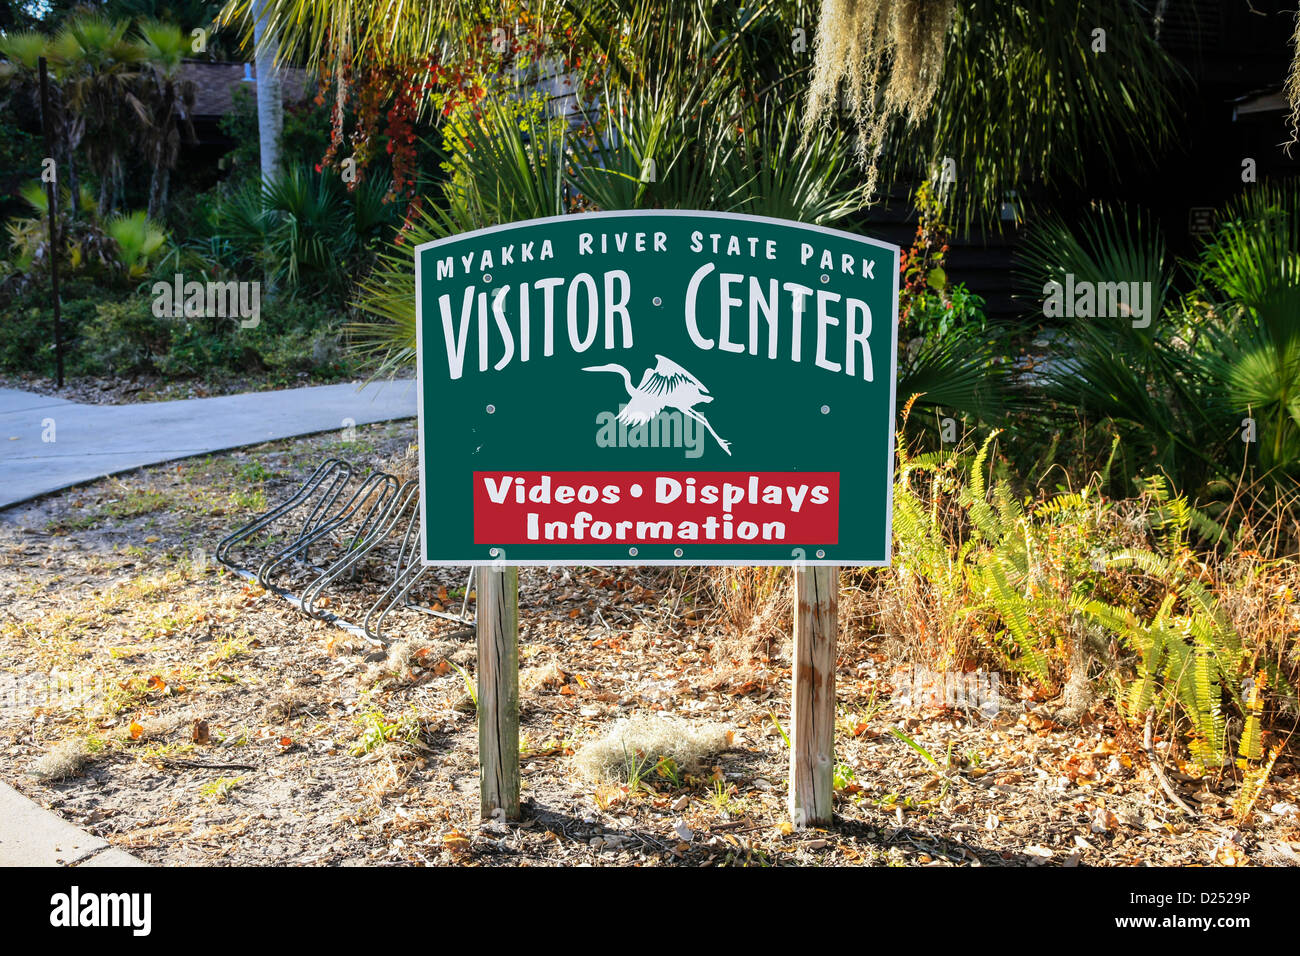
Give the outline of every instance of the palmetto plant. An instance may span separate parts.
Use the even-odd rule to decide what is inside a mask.
[[[75,155],[85,132],[85,120],[68,107],[64,91],[65,68],[61,62],[48,62],[50,108],[50,119],[59,169],[74,195],[79,193],[79,178]],[[17,83],[24,87],[33,104],[39,109],[41,100],[38,82],[39,58],[51,55],[50,38],[35,30],[0,35],[0,82],[8,84]]]
[[[1102,206],[1070,225],[1055,217],[1046,218],[1029,230],[1022,248],[1019,269],[1027,298],[1044,302],[1053,286],[1101,289],[1115,283],[1147,283],[1150,290],[1147,314],[1140,320],[1129,314],[1071,316],[1072,309],[1048,321],[1058,324],[1062,337],[1047,359],[1043,394],[1070,409],[1080,409],[1093,420],[1110,422],[1121,435],[1119,477],[1131,477],[1143,465],[1152,465],[1195,485],[1220,469],[1213,449],[1222,448],[1230,436],[1225,419],[1204,402],[1197,357],[1182,338],[1183,324],[1166,314],[1173,273],[1162,235],[1150,217],[1139,211]],[[1152,449],[1151,459],[1137,459],[1141,449]]]
[[[461,117],[448,141],[453,179],[444,187],[441,201],[413,215],[400,243],[382,257],[373,273],[361,283],[360,306],[376,318],[353,327],[355,343],[388,359],[385,368],[415,361],[415,301],[410,246],[499,223],[558,215],[575,205],[583,209],[673,208],[723,210],[820,223],[837,222],[862,205],[863,197],[845,148],[836,148],[836,133],[827,131],[801,144],[793,106],[770,115],[758,104],[740,110],[726,123],[711,113],[642,87],[609,93],[586,131],[569,133],[530,107],[526,99],[495,98]]]
[[[95,214],[95,200],[83,183],[77,202],[73,203],[71,188],[61,188],[58,204],[59,222],[57,231],[60,241],[60,261],[63,268],[76,272],[86,270],[113,276],[120,271],[121,263],[115,243],[102,227]],[[33,181],[23,185],[18,192],[35,213],[29,217],[14,217],[5,226],[15,265],[21,274],[47,268],[50,256],[48,217],[48,196],[41,184]],[[74,212],[80,213],[80,218],[72,219]]]
[[[148,273],[151,262],[167,242],[168,233],[142,210],[127,214],[118,214],[105,221],[104,230],[116,243],[118,258],[129,279],[143,279]]]
[[[39,57],[47,57],[51,79],[51,116],[60,174],[76,191],[79,179],[76,158],[80,151],[99,182],[98,213],[102,217],[121,205],[126,162],[133,152],[141,153],[150,169],[149,215],[157,217],[165,208],[170,172],[176,162],[183,133],[189,132],[189,114],[193,99],[192,86],[178,79],[182,58],[189,52],[190,38],[180,27],[148,19],[140,24],[137,35],[130,34],[130,19],[114,19],[92,11],[79,11],[69,17],[53,37],[33,31],[0,37],[0,81],[17,79],[28,86],[31,96],[39,103],[36,75]]]
[[[1216,397],[1226,416],[1246,416],[1257,424],[1259,463],[1265,471],[1300,473],[1300,188],[1290,182],[1281,185],[1261,184],[1227,207],[1221,223],[1205,246],[1198,262],[1204,295],[1218,300],[1216,311],[1222,320],[1207,327],[1204,370],[1219,391]]]
[[[1078,283],[1149,282],[1152,292],[1145,328],[1124,316],[1055,318],[1062,336],[1048,362],[1045,395],[1114,425],[1125,439],[1121,447],[1122,472],[1129,478],[1150,467],[1170,475],[1181,489],[1199,493],[1213,480],[1233,480],[1247,462],[1275,486],[1288,487],[1300,474],[1300,220],[1300,188],[1260,184],[1224,209],[1219,225],[1188,268],[1195,287],[1176,300],[1170,292],[1174,271],[1158,231],[1147,217],[1137,212],[1102,208],[1072,226],[1049,218],[1028,232],[1020,267],[1028,296],[1047,295],[1047,282],[1065,283],[1068,274]]]
[[[218,203],[212,212],[204,247],[226,267],[239,273],[264,274],[272,287],[291,294],[343,296],[349,290],[353,271],[365,271],[377,241],[393,226],[396,215],[393,205],[381,202],[389,183],[381,176],[371,177],[350,193],[336,176],[316,173],[306,168],[291,168],[269,183],[249,181]]]
[[[443,201],[412,208],[401,238],[379,254],[373,271],[358,283],[358,306],[373,318],[355,323],[351,330],[358,350],[381,357],[380,372],[416,363],[416,322],[415,281],[411,250],[416,245],[497,223],[559,215],[565,207],[562,137],[556,128],[525,107],[522,115],[508,104],[489,102],[484,110],[465,115],[449,138],[453,176],[443,189]]]
[[[549,120],[540,104],[530,98],[518,100],[485,100],[479,108],[460,114],[445,135],[448,165],[454,175],[443,190],[445,205],[452,217],[467,229],[513,221],[561,214],[564,210],[564,121]]]

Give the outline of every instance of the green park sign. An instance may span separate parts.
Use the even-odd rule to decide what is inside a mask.
[[[897,341],[898,247],[849,233],[777,219],[691,211],[634,211],[563,216],[492,227],[420,245],[416,254],[422,527],[427,564],[766,564],[881,565],[889,561]]]

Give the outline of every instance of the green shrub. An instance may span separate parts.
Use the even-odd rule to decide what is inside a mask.
[[[211,371],[257,372],[263,369],[261,357],[251,343],[238,332],[219,332],[214,334],[206,325],[204,320],[193,321],[182,319],[177,321],[169,350],[156,360],[157,371],[168,378],[186,378],[200,376]]]
[[[20,294],[7,301],[0,300],[0,370],[20,372],[33,372],[44,375],[53,375],[55,368],[53,311],[48,285],[29,283]],[[69,372],[76,374],[82,371],[78,338],[81,330],[93,320],[97,308],[106,301],[115,301],[117,293],[105,292],[87,280],[75,279],[61,286],[61,325],[64,343],[65,366]]]
[[[265,305],[261,322],[256,329],[239,331],[239,335],[248,337],[249,344],[257,351],[263,366],[268,370],[290,373],[309,372],[314,376],[330,378],[345,374],[352,366],[342,358],[340,327],[342,323],[341,311],[325,304],[296,297],[280,297]]]
[[[336,174],[319,174],[308,168],[290,167],[280,178],[264,186],[260,181],[248,181],[217,200],[209,212],[205,233],[195,240],[217,264],[239,278],[264,277],[268,285],[290,295],[303,292],[342,304],[352,292],[354,278],[370,268],[377,244],[391,234],[398,221],[398,206],[383,201],[389,181],[377,176],[365,180],[350,192]]]
[[[335,311],[319,303],[283,296],[263,302],[260,323],[255,327],[246,329],[225,321],[215,328],[208,319],[159,320],[171,327],[170,347],[152,362],[158,372],[168,377],[185,378],[223,372],[242,373],[309,373],[314,377],[335,378],[351,370],[340,358],[339,323]]]
[[[172,344],[173,329],[172,320],[153,316],[151,298],[137,295],[123,301],[102,302],[96,306],[93,316],[82,328],[77,350],[81,369],[92,373],[125,374],[153,370],[162,356],[166,355]]]

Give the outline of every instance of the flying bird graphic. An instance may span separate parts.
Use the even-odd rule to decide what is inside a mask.
[[[657,361],[654,369],[646,369],[639,385],[633,386],[630,374],[624,366],[613,364],[585,367],[584,371],[601,371],[618,373],[622,377],[630,400],[617,416],[619,421],[630,426],[644,425],[666,408],[672,408],[701,423],[715,439],[724,452],[730,455],[730,443],[719,436],[702,413],[695,411],[694,406],[712,402],[713,397],[699,380],[680,365],[662,355],[656,354]]]

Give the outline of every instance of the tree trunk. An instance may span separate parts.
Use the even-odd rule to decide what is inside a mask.
[[[97,211],[99,219],[102,220],[107,216],[112,194],[112,177],[110,171],[106,171],[101,176],[99,186],[99,193],[97,203]]]
[[[266,20],[270,13],[268,0],[255,0],[253,11],[254,25],[257,103],[261,174],[265,181],[275,180],[280,170],[279,142],[283,124],[282,103],[279,73],[275,62],[277,38],[273,32],[268,32]]]
[[[170,169],[163,165],[159,165],[154,168],[151,180],[149,201],[147,215],[151,219],[160,221],[165,211],[169,189]]]

